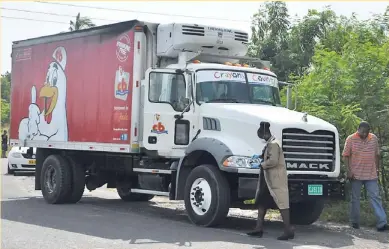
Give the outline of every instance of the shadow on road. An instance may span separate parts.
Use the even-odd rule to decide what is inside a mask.
[[[104,199],[93,197],[84,197],[78,204],[58,205],[47,205],[41,197],[28,197],[22,198],[8,199],[2,202],[2,219],[12,221],[44,227],[51,228],[108,239],[118,239],[127,241],[131,244],[166,243],[189,247],[195,242],[215,242],[222,241],[234,243],[251,245],[255,248],[274,248],[275,239],[282,231],[282,224],[278,222],[266,222],[265,227],[266,231],[263,239],[253,238],[240,235],[254,227],[255,221],[251,219],[229,217],[222,226],[215,228],[198,228],[190,223],[184,211],[168,208],[156,207],[152,201],[145,203],[125,203],[118,199]],[[286,243],[277,243],[277,249],[291,249],[299,245],[315,245],[333,248],[339,248],[353,245],[353,236],[346,232],[332,231],[314,226],[302,227],[298,226],[296,230],[296,239]],[[361,238],[375,240],[374,235],[365,235]],[[388,243],[388,238],[382,238],[382,243]],[[232,231],[226,233],[225,229]]]
[[[35,172],[31,171],[17,171],[19,172],[14,172],[14,174],[12,175],[17,176],[24,176],[33,177],[35,176]]]

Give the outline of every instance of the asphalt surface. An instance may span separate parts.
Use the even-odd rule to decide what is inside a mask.
[[[149,249],[178,248],[208,249],[221,248],[241,249],[245,248],[262,249],[268,248],[281,249],[309,249],[326,248],[387,249],[389,245],[388,234],[379,233],[369,229],[353,230],[345,226],[330,224],[318,224],[310,226],[296,227],[296,238],[291,241],[279,241],[275,239],[282,231],[282,223],[275,221],[266,223],[264,238],[251,238],[244,234],[255,225],[252,211],[231,210],[225,224],[217,228],[204,228],[193,225],[189,222],[183,208],[182,202],[171,202],[164,198],[157,197],[146,203],[126,203],[120,200],[116,192],[104,188],[91,192],[85,191],[83,199],[78,204],[60,205],[50,205],[45,203],[40,192],[34,190],[34,176],[20,175],[15,176],[6,174],[6,160],[2,158],[1,187],[1,248],[6,249],[52,249],[73,248],[84,249],[145,248]]]

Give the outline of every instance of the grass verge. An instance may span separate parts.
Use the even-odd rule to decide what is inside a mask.
[[[328,203],[322,213],[320,219],[321,221],[332,222],[347,224],[349,223],[349,214],[350,206],[349,202],[344,201],[338,202]],[[361,200],[360,219],[360,225],[362,226],[375,227],[376,223],[376,220],[374,212],[368,200]],[[389,214],[389,201],[383,203],[385,209],[387,214]]]
[[[349,224],[349,201],[338,201],[336,202],[331,202],[326,205],[318,221],[329,222],[333,222],[343,224]],[[368,227],[376,227],[376,218],[374,212],[368,200],[361,200],[360,216],[361,218],[360,225]],[[265,218],[270,220],[275,219],[281,219],[280,214],[278,210],[268,210]],[[389,201],[385,201],[387,202],[383,202],[384,208],[386,210],[386,214],[389,215]],[[254,200],[245,201],[246,205],[254,202]]]

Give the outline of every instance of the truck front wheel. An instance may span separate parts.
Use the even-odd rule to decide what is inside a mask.
[[[71,168],[67,160],[65,160],[62,156],[58,155],[49,155],[44,161],[42,166],[41,177],[41,188],[42,194],[47,203],[52,204],[60,204],[66,202],[71,190],[72,179],[72,175]]]
[[[310,225],[317,221],[319,218],[324,208],[324,201],[322,200],[309,200],[295,203],[291,203],[290,207],[291,223],[297,225]]]
[[[230,206],[230,190],[229,185],[226,179],[218,168],[212,165],[202,165],[193,169],[189,175],[186,182],[184,200],[188,216],[192,223],[202,226],[209,227],[218,225],[227,216]]]

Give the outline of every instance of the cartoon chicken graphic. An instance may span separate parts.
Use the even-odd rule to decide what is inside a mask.
[[[66,97],[67,81],[65,71],[67,59],[66,51],[64,47],[57,47],[52,54],[53,61],[49,65],[45,80],[43,85],[39,90],[38,97],[43,99],[43,106],[38,106],[36,99],[37,97],[36,88],[34,85],[31,90],[31,102],[29,106],[29,116],[21,120],[19,127],[19,139],[24,140],[39,140],[62,141],[68,141],[68,131],[66,111]]]

